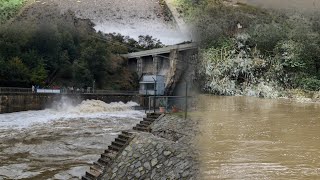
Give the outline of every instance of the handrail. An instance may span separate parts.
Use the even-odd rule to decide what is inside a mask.
[[[3,93],[32,93],[32,88],[24,88],[8,87],[0,87],[0,94]]]
[[[65,88],[59,89],[40,89],[46,91],[37,92],[37,89],[27,88],[8,87],[0,87],[0,94],[9,93],[20,93],[27,94],[38,93],[45,94],[48,92],[52,92],[55,90],[60,90],[59,93],[55,93],[58,94],[132,94],[134,95],[139,93],[139,91],[126,91],[120,90],[122,91],[112,90],[94,90],[94,92],[85,90],[79,90],[77,89],[72,91],[64,89]]]

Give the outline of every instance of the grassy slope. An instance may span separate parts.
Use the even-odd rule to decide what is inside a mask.
[[[0,24],[3,24],[8,20],[16,15],[19,10],[23,5],[25,1],[26,0],[0,0]]]

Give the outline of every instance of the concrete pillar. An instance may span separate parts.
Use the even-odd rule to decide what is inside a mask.
[[[137,73],[140,77],[142,75],[143,71],[143,61],[142,57],[138,57],[140,58],[137,58]]]
[[[154,57],[153,55],[153,74],[156,75],[159,73],[160,66],[159,68],[160,61],[160,57],[155,55]]]

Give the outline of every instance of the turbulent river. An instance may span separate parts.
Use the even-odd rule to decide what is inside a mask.
[[[320,105],[313,103],[298,103],[285,100],[280,100],[262,99],[246,97],[227,97],[201,96],[199,109],[203,112],[194,114],[194,116],[200,119],[200,126],[201,134],[197,137],[200,149],[200,157],[203,177],[200,179],[320,179]]]
[[[39,111],[30,111],[0,115],[0,179],[78,179],[88,169],[88,165],[99,158],[99,154],[103,152],[120,131],[132,128],[136,124],[142,119],[144,113],[139,111],[133,110],[133,106],[138,104],[131,102],[125,104],[120,102],[116,103],[106,104],[101,101],[91,100],[83,101],[81,104],[74,106],[67,100],[63,100],[57,104],[52,108]]]

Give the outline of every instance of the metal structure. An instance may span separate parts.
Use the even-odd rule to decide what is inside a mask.
[[[143,75],[139,83],[140,85],[140,87],[139,94],[144,95],[163,95],[164,93],[164,86],[165,84],[164,79],[165,81],[164,76],[158,75]]]
[[[62,94],[102,94],[100,95],[107,94],[121,94],[136,95],[140,92],[136,91],[127,91],[109,90],[96,90],[88,92],[85,90],[75,90],[72,92],[67,90],[61,89],[35,89],[34,93],[32,90],[32,88],[25,88],[7,87],[0,87],[0,94],[6,94],[10,93],[17,94],[45,94],[49,93]]]
[[[149,96],[149,103],[148,101],[149,106],[147,111],[150,112],[156,112],[156,108],[159,107],[160,101],[163,101],[165,105],[165,112],[172,112],[172,109],[171,109],[174,105],[178,110],[180,112],[184,112],[184,115],[186,119],[187,117],[187,111],[195,107],[193,107],[196,103],[196,97],[192,96]]]

